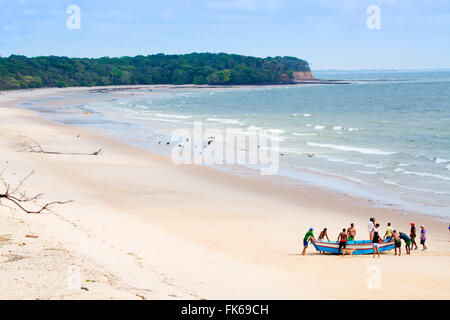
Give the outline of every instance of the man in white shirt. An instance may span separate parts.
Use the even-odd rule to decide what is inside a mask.
[[[375,232],[375,227],[374,223],[375,219],[374,218],[370,218],[370,220],[368,226],[368,230],[371,242],[373,240],[374,230]]]

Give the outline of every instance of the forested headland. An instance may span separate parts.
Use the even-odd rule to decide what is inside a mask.
[[[276,57],[260,58],[233,54],[217,53],[193,53],[180,55],[170,55],[160,54],[143,56],[112,58],[107,57],[97,58],[75,58],[52,56],[27,57],[18,55],[0,58],[0,90],[53,87],[128,85],[162,84],[233,85],[258,84],[275,84],[292,83],[295,77],[294,72],[309,72],[310,68],[307,61],[293,57]]]

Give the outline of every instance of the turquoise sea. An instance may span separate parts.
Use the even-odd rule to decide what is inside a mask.
[[[264,87],[217,90],[202,89],[164,90],[160,93],[113,99],[107,102],[90,103],[76,108],[94,112],[93,117],[86,118],[74,113],[54,120],[97,127],[114,133],[125,140],[153,150],[155,145],[169,140],[168,136],[173,129],[192,126],[195,121],[202,121],[212,128],[233,128],[245,130],[249,127],[271,129],[279,134],[280,149],[283,154],[279,174],[290,177],[296,181],[334,190],[364,198],[377,206],[405,209],[439,216],[445,219],[450,218],[450,71],[360,71],[356,72],[332,71],[318,71],[313,73],[317,78],[349,80],[350,84]]]

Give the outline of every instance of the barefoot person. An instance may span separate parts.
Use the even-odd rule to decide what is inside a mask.
[[[318,238],[318,241],[321,241],[326,237],[327,240],[330,241],[327,234],[327,228],[324,228],[322,232],[320,234]]]
[[[327,234],[327,228],[323,228],[325,229],[320,233],[318,240],[319,241],[320,241],[324,240],[325,236],[329,242],[330,241]],[[322,251],[318,251],[322,253],[324,252]]]
[[[410,247],[414,250],[416,250],[418,247],[415,240],[416,238],[416,228],[414,223],[410,223],[411,227],[410,231],[410,235],[412,246]]]
[[[382,241],[377,231],[376,233],[375,231],[374,236],[372,241],[373,251],[373,258],[375,258],[375,253],[379,254],[378,255],[378,258],[380,258],[379,247],[380,241]]]
[[[347,240],[348,236],[347,235],[345,227],[342,232],[339,235],[337,240],[339,243],[338,255],[339,253],[340,255],[341,249],[346,249]]]
[[[348,237],[348,241],[354,241],[356,234],[356,230],[354,226],[354,223],[351,223],[350,229],[349,227],[347,231]]]
[[[308,232],[305,235],[303,242],[304,248],[302,254],[303,255],[305,255],[308,244],[310,240],[311,239],[315,241],[317,240],[314,238],[313,231],[315,229],[311,228],[310,228]]]
[[[399,236],[399,235],[396,230],[393,230],[393,232],[391,238],[391,239],[394,238],[395,244],[394,249],[395,247],[395,255],[397,255],[397,248],[399,251],[399,256],[401,256],[401,240]]]
[[[393,228],[392,230],[391,224],[392,223],[388,222],[386,230],[384,237],[384,239],[390,238],[391,237],[393,233]]]
[[[402,232],[399,232],[399,235],[400,239],[403,239],[405,243],[406,253],[409,254],[410,254],[410,250],[411,240],[408,236],[408,235]]]
[[[426,231],[424,227],[424,225],[421,225],[420,242],[420,243],[423,247],[422,251],[423,250],[427,250],[427,246],[425,245],[426,237]]]

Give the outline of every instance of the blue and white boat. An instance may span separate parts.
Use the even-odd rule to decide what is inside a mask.
[[[353,254],[357,255],[360,254],[373,254],[373,248],[371,240],[357,240],[355,241],[348,241],[347,244],[346,249],[354,249]],[[326,253],[325,252],[338,254],[339,246],[339,242],[335,241],[315,241],[311,240],[312,243],[317,251]],[[394,240],[385,239],[382,243],[380,243],[378,248],[380,253],[388,251],[394,249],[395,244]]]

